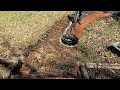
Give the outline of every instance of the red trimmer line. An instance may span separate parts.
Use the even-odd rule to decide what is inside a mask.
[[[91,11],[91,13],[87,15],[85,13],[78,11],[76,11],[75,14],[70,15],[72,16],[68,16],[69,22],[68,20],[68,25],[63,34],[60,38],[60,41],[63,45],[71,47],[75,47],[78,43],[80,36],[81,33],[88,24],[93,21],[99,18],[109,16],[113,14],[115,12],[113,11],[114,12],[110,11],[106,12],[108,11],[104,12],[106,11]]]

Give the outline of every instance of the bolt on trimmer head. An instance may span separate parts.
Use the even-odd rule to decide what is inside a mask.
[[[89,11],[89,14],[85,14],[84,11],[76,11],[75,14],[70,15],[72,16],[68,16],[69,22],[68,20],[68,25],[60,39],[60,42],[65,45],[67,46],[74,47],[78,44],[78,39],[79,41],[80,35],[81,33],[88,24],[94,20],[95,20],[102,17],[111,16],[111,13],[110,15],[111,11],[109,14],[109,12],[99,11],[91,11],[91,14]]]
[[[73,35],[76,33],[72,33],[73,31],[74,26],[75,27],[78,22],[79,24],[80,18],[79,20],[80,12],[78,11],[76,11],[75,14],[70,15],[72,16],[68,16],[69,22],[68,20],[68,25],[60,39],[60,42],[64,45],[70,47],[75,47],[78,43],[78,37],[75,36],[77,35]]]
[[[64,34],[62,37],[61,35],[60,42],[66,46],[71,47],[75,47],[78,43],[78,39],[75,35],[69,34]]]

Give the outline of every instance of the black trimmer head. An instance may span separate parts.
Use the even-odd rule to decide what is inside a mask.
[[[78,39],[75,35],[71,34],[65,34],[60,38],[60,42],[66,46],[71,47],[75,47],[78,43]]]
[[[113,43],[108,47],[106,48],[109,50],[113,53],[117,55],[119,58],[120,56],[120,42],[115,42],[117,43]]]

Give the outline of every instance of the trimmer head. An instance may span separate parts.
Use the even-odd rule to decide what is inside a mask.
[[[68,16],[69,22],[68,21],[68,26],[66,27],[64,32],[62,36],[60,38],[60,42],[64,45],[70,47],[75,47],[78,43],[78,37],[76,35],[72,34],[72,29],[74,28],[75,30],[74,26],[75,27],[77,23],[80,23],[80,21],[79,17],[81,16],[81,12],[80,11],[76,11],[75,14],[70,15],[72,16]]]
[[[63,45],[70,47],[75,47],[78,43],[78,39],[75,35],[69,34],[63,34],[65,35],[61,36],[60,41]]]
[[[120,42],[114,42],[116,43],[112,43],[109,47],[106,48],[109,50],[113,53],[117,55],[119,58],[120,56]]]

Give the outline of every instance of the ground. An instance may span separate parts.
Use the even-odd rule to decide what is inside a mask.
[[[30,71],[29,75],[31,74],[40,76],[40,78],[76,78],[77,76],[77,72],[76,74],[77,69],[76,66],[76,62],[80,62],[103,63],[107,63],[111,64],[111,63],[115,64],[116,63],[120,63],[119,58],[114,54],[107,50],[106,47],[110,45],[113,41],[114,42],[120,41],[120,27],[118,23],[113,19],[111,17],[107,18],[102,18],[95,21],[94,21],[87,26],[81,34],[81,37],[77,46],[75,47],[67,47],[61,44],[59,40],[67,24],[67,17],[63,17],[60,21],[57,22],[48,29],[46,31],[44,35],[39,38],[38,42],[33,45],[29,45],[29,47],[27,48],[22,49],[24,52],[24,54],[26,57],[24,64],[21,71],[24,72],[25,75],[22,76],[26,76],[25,72],[27,73],[28,69],[30,69]],[[24,70],[25,67],[29,68],[26,70],[27,69]]]
[[[119,58],[115,55],[111,53],[111,52],[107,50],[107,46],[108,46],[113,42],[119,41],[119,36],[117,31],[119,31],[119,27],[119,25],[115,21],[113,24],[115,23],[118,27],[113,27],[112,26],[113,30],[108,30],[112,27],[98,26],[102,21],[104,25],[104,23],[109,25],[112,22],[106,22],[112,18],[106,18],[91,23],[91,25],[87,26],[81,37],[77,46],[73,48],[64,46],[59,42],[59,39],[63,32],[67,24],[67,22],[66,18],[55,24],[49,31],[48,29],[47,35],[43,38],[41,42],[39,42],[36,48],[30,53],[28,58],[26,60],[27,64],[36,69],[39,74],[45,78],[56,77],[65,77],[67,78],[77,77],[75,69],[76,67],[76,63],[77,61],[81,62],[85,62],[102,63],[110,63],[108,64],[115,63],[119,63]],[[92,27],[92,25],[96,25],[95,27]],[[110,20],[112,21],[114,21],[115,20]],[[93,30],[90,29],[92,28]],[[113,37],[110,36],[112,35]],[[114,33],[116,34],[113,34]]]

